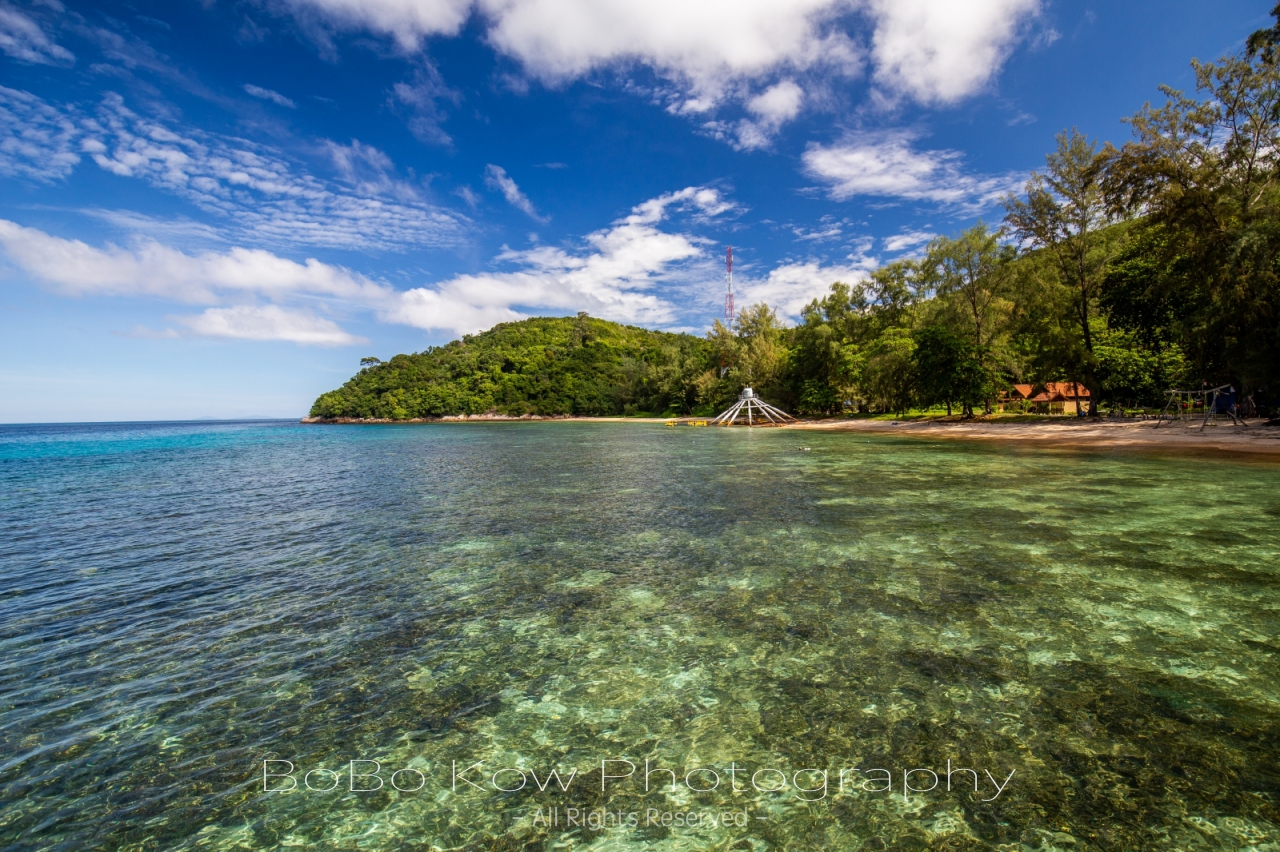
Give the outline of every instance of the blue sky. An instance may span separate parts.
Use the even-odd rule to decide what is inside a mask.
[[[1002,217],[998,198],[1022,185],[1064,127],[1120,143],[1128,136],[1120,120],[1159,95],[1158,84],[1191,87],[1190,58],[1212,59],[1239,49],[1246,34],[1268,22],[1269,2],[1068,2],[1061,0],[183,0],[76,3],[53,0],[0,0],[0,423],[303,415],[316,395],[348,379],[362,356],[417,351],[508,319],[578,312],[650,327],[702,332],[722,312],[724,247],[733,244],[738,305],[764,300],[790,319],[834,280],[854,281],[880,263],[916,251],[931,237]]]

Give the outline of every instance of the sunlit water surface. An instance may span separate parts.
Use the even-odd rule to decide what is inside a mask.
[[[1280,467],[1210,458],[1040,451],[850,435],[577,423],[330,427],[262,423],[0,428],[0,847],[8,849],[623,849],[1280,850]],[[348,792],[263,793],[263,760],[339,771],[356,758],[423,773],[421,791]],[[707,794],[624,778],[600,792],[602,758],[674,769],[718,768],[723,783]],[[452,763],[581,773],[569,790],[497,792],[479,771],[453,791]],[[905,769],[945,770],[947,760],[1009,782],[997,798],[991,785],[902,793]],[[745,812],[747,825],[644,825],[647,812]],[[723,776],[728,766],[785,770],[792,785],[776,793],[753,790],[749,775]],[[640,814],[641,825],[565,825],[568,808]],[[836,790],[841,769],[888,769],[892,790],[853,774]],[[828,770],[827,798],[804,802],[794,786],[816,786],[820,776],[797,769]],[[559,825],[535,821],[551,807]]]

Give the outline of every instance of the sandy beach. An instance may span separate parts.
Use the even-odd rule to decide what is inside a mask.
[[[1096,449],[1109,448],[1162,451],[1223,453],[1280,459],[1280,426],[1267,426],[1264,420],[1255,420],[1244,426],[1211,423],[1201,431],[1200,423],[1164,422],[1159,425],[1152,421],[1116,421],[1064,418],[1037,422],[1002,422],[998,420],[938,420],[916,421],[852,420],[804,421],[784,428],[829,431],[870,432],[923,438],[1010,442],[1019,444]]]

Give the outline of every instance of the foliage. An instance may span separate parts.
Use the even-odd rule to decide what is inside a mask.
[[[965,415],[971,415],[974,404],[991,396],[993,392],[991,374],[983,362],[983,352],[975,344],[943,326],[929,326],[916,331],[914,338],[915,344],[913,362],[916,378],[917,398],[925,407],[944,404],[950,415],[953,402],[961,402]]]
[[[1179,347],[1175,344],[1150,346],[1144,344],[1129,332],[1102,330],[1095,341],[1095,352],[1098,362],[1098,373],[1103,391],[1108,399],[1129,407],[1157,407],[1165,402],[1167,389],[1184,386],[1188,377],[1186,361]]]
[[[952,301],[962,315],[957,321],[968,325],[974,349],[980,351],[986,349],[999,330],[1000,310],[1008,280],[1007,264],[1017,253],[1012,246],[1000,245],[1000,233],[990,231],[982,221],[953,239],[938,237],[931,242],[921,268],[923,281],[940,299]]]
[[[908,329],[892,328],[886,330],[867,347],[865,362],[863,369],[865,393],[871,405],[885,411],[905,412],[912,405],[914,384],[913,356],[917,347]]]
[[[1116,290],[1110,300],[1121,309],[1120,320],[1149,335],[1156,327],[1181,343],[1198,373],[1214,383],[1232,380],[1248,390],[1280,381],[1280,73],[1267,30],[1250,39],[1252,52],[1211,63],[1193,62],[1200,100],[1163,86],[1166,103],[1159,108],[1145,107],[1130,120],[1135,139],[1118,149],[1105,150],[1106,190],[1112,207],[1118,212],[1139,215],[1139,245],[1127,256],[1127,269],[1111,278]]]
[[[385,362],[364,358],[362,369],[340,389],[322,395],[311,409],[311,416],[398,419],[484,413],[559,415],[679,414],[689,412],[697,400],[697,380],[706,367],[710,348],[707,341],[691,335],[649,331],[579,315],[575,318],[540,318],[501,324],[485,332],[413,355],[398,355]]]
[[[709,364],[697,381],[696,399],[704,412],[721,411],[735,400],[744,386],[752,386],[763,398],[790,407],[793,399],[788,387],[780,381],[786,370],[788,354],[787,335],[775,312],[765,304],[757,304],[741,309],[731,328],[716,320],[707,336],[709,344]]]

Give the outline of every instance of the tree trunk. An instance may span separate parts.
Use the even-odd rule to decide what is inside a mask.
[[[1101,390],[1100,383],[1094,376],[1090,375],[1086,381],[1081,383],[1089,392],[1088,416],[1093,417],[1098,416],[1097,404],[1099,395]]]

